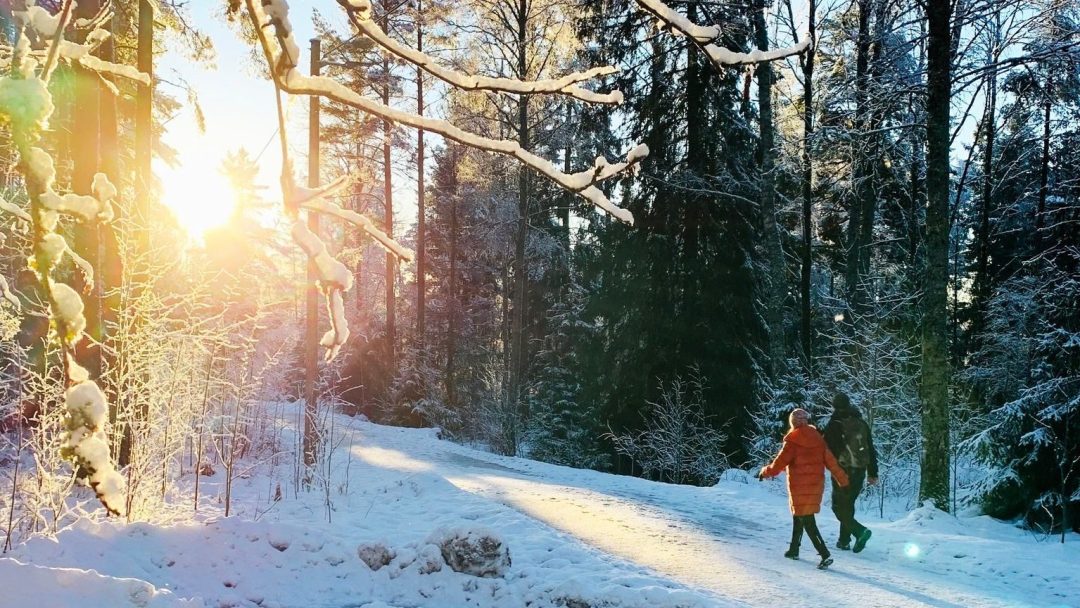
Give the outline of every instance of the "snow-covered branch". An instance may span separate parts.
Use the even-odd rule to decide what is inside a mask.
[[[418,67],[449,84],[466,91],[490,91],[515,94],[558,94],[565,95],[590,103],[617,105],[623,102],[622,92],[599,93],[582,88],[578,84],[603,76],[615,73],[619,70],[612,66],[604,66],[569,74],[560,78],[530,81],[465,74],[440,66],[432,57],[418,50],[402,45],[388,36],[372,18],[370,2],[366,0],[338,0],[346,8],[352,23],[363,33],[386,51]]]
[[[515,141],[490,139],[466,131],[444,120],[429,118],[398,110],[364,97],[355,91],[327,77],[302,75],[297,69],[290,69],[280,77],[282,89],[291,94],[319,95],[361,110],[374,116],[408,126],[439,134],[446,138],[470,147],[511,156],[550,179],[565,189],[579,194],[606,212],[626,223],[633,224],[633,217],[631,213],[614,205],[596,185],[601,181],[619,173],[638,163],[647,156],[648,148],[643,143],[630,151],[625,161],[612,164],[604,162],[604,169],[571,174],[562,173],[549,161],[526,150]]]
[[[612,203],[596,184],[635,165],[647,156],[648,148],[641,144],[631,151],[624,162],[609,164],[606,160],[597,164],[591,171],[569,174],[562,173],[550,162],[522,148],[517,142],[486,138],[463,130],[449,122],[397,110],[370,99],[328,77],[303,75],[298,69],[299,48],[294,40],[289,22],[287,5],[279,0],[265,0],[265,6],[254,0],[245,0],[269,64],[273,67],[273,77],[280,88],[289,94],[318,95],[355,108],[382,119],[431,132],[470,147],[511,156],[547,177],[565,189],[577,193],[619,220],[629,224],[633,223],[632,214]],[[265,25],[273,26],[275,36],[273,40],[265,33]],[[349,0],[354,8],[362,8],[363,0]]]
[[[687,38],[703,51],[718,68],[759,63],[773,61],[794,55],[800,54],[808,49],[812,41],[808,38],[793,46],[769,51],[754,50],[748,53],[731,50],[716,43],[722,33],[718,26],[701,26],[694,23],[682,14],[658,0],[635,0],[642,9],[656,17],[659,29]]]
[[[294,223],[291,233],[294,241],[305,253],[314,265],[326,299],[331,328],[321,339],[320,344],[328,349],[325,357],[327,361],[334,359],[350,334],[344,312],[343,293],[353,287],[353,277],[346,266],[329,254],[321,238],[310,230],[299,217]],[[403,259],[412,261],[413,253],[380,230],[366,217],[330,202],[328,198],[345,190],[352,183],[347,174],[330,183],[315,189],[297,186],[289,172],[283,178],[286,208],[294,215],[298,215],[299,210],[333,216],[358,226],[370,235],[389,252]]]

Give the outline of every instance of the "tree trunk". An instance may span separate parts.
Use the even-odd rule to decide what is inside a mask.
[[[868,89],[870,45],[870,7],[872,0],[858,0],[858,27],[856,45],[855,115],[854,119],[855,131],[852,152],[852,185],[855,195],[849,207],[845,268],[845,277],[849,313],[847,321],[853,324],[862,313],[861,280],[860,272],[862,267],[860,259],[864,249],[861,239],[863,234],[863,199],[870,188],[868,172],[869,164],[867,151],[862,148],[866,145],[867,134],[869,94]]]
[[[416,341],[420,357],[425,358],[426,308],[426,234],[425,199],[425,150],[424,131],[420,128],[417,132],[417,203],[418,207],[417,232],[417,259],[416,263],[417,291],[416,331]],[[418,67],[416,71],[417,77],[417,114],[422,117],[425,111],[423,70]],[[422,13],[422,1],[418,0],[417,7],[417,50],[423,52],[423,25],[419,18]]]
[[[72,138],[72,154],[74,162],[71,187],[74,193],[82,195],[92,195],[91,186],[94,176],[99,171],[100,113],[98,76],[90,70],[79,66],[72,67],[75,93],[74,100],[77,118],[74,122],[78,135]],[[99,346],[103,338],[101,310],[101,291],[96,280],[89,282],[81,271],[73,274],[72,286],[83,295],[87,340],[82,340],[76,347],[76,357],[89,372],[91,378],[100,378],[102,371],[101,350]],[[73,251],[84,259],[96,270],[100,264],[99,222],[78,222],[74,228]]]
[[[761,62],[756,67],[758,87],[761,183],[761,205],[763,237],[767,269],[765,314],[768,336],[767,343],[771,380],[777,380],[785,371],[784,338],[784,295],[786,291],[785,261],[776,213],[775,170],[775,132],[771,96],[771,89],[773,77],[771,62]],[[759,1],[754,14],[755,36],[758,49],[767,52],[769,45],[765,16],[765,1]]]
[[[910,129],[910,142],[912,157],[909,176],[909,196],[907,213],[908,245],[908,267],[913,276],[918,265],[919,259],[918,251],[922,241],[921,232],[922,199],[920,193],[922,189],[923,177],[922,172],[924,148],[924,143],[920,137],[918,129]],[[909,98],[910,115],[912,124],[918,124],[922,121],[915,96]]]
[[[570,249],[570,208],[574,198],[573,194],[568,193],[564,198],[564,203],[562,207],[559,211],[559,216],[561,225],[560,238],[567,261],[567,267],[569,267]],[[569,175],[572,171],[573,137],[568,135],[564,144],[563,172]],[[571,124],[573,105],[568,103],[566,106],[566,112],[565,123],[567,127]]]
[[[150,85],[139,84],[137,88],[135,122],[135,186],[136,202],[132,222],[135,239],[135,261],[138,269],[130,279],[136,291],[147,285],[146,269],[150,267],[150,237],[149,230],[151,213],[152,187],[153,126],[154,8],[149,0],[139,0],[137,39],[137,69],[150,77]],[[119,466],[125,466],[131,462],[135,437],[129,424],[123,424],[117,459]],[[118,351],[119,367],[130,367],[130,363],[124,361],[125,349]],[[128,405],[119,399],[112,405],[116,412],[121,412]],[[132,417],[146,417],[146,411],[131,412]]]
[[[154,9],[151,0],[139,0],[138,45],[137,68],[151,77],[151,86],[139,84],[136,107],[135,146],[137,205],[137,213],[138,231],[142,237],[139,251],[144,254],[149,246],[147,230],[150,216],[150,202],[152,194],[152,171],[151,167],[153,143],[152,108],[153,96],[153,43]]]
[[[385,258],[385,279],[386,335],[389,370],[396,370],[396,300],[395,296],[396,280],[396,257],[388,251]],[[393,238],[394,224],[391,151],[392,143],[393,125],[391,121],[383,120],[383,129],[384,229],[388,237]],[[390,103],[390,73],[391,65],[388,58],[383,59],[382,103],[388,107]],[[388,31],[389,13],[384,5],[381,25],[384,31]]]
[[[927,259],[923,301],[922,348],[923,361],[921,383],[923,445],[920,498],[932,500],[939,509],[948,509],[950,492],[949,391],[950,374],[948,357],[947,320],[950,167],[949,163],[951,72],[951,37],[950,20],[952,9],[950,2],[930,2],[926,6],[928,28],[927,109],[927,191],[926,244]]]
[[[976,237],[977,245],[976,274],[974,280],[974,315],[972,320],[971,333],[976,339],[985,325],[986,308],[993,288],[989,274],[990,240],[990,218],[992,210],[992,204],[994,180],[994,164],[993,160],[996,130],[997,72],[995,67],[991,67],[987,76],[988,86],[986,109],[983,121],[983,180]],[[988,58],[991,66],[997,62],[996,52]]]
[[[859,27],[856,45],[856,130],[852,180],[855,194],[849,215],[848,251],[845,278],[847,285],[850,315],[849,323],[856,324],[867,312],[866,307],[869,297],[865,282],[870,270],[874,227],[876,218],[878,173],[877,166],[880,162],[879,137],[874,131],[881,125],[880,112],[874,112],[871,100],[871,85],[874,81],[882,50],[881,39],[884,35],[886,5],[878,0],[859,0]],[[871,35],[871,16],[875,21],[875,35]]]
[[[456,396],[456,382],[455,378],[456,368],[456,345],[457,319],[459,304],[457,293],[457,248],[458,244],[457,189],[456,179],[457,173],[457,163],[454,161],[451,172],[455,181],[452,188],[448,188],[450,211],[450,227],[448,236],[449,244],[449,269],[447,301],[446,367],[445,382],[447,397],[447,403],[451,410],[455,412]],[[455,154],[451,148],[450,155]]]
[[[305,405],[303,447],[303,459],[306,470],[304,476],[305,484],[310,480],[313,467],[316,461],[319,441],[317,427],[317,396],[316,387],[318,379],[319,317],[318,270],[314,260],[309,259],[307,265],[307,280],[304,357],[305,361]],[[318,188],[320,180],[319,138],[320,124],[320,100],[318,96],[309,96],[308,187]],[[312,76],[319,76],[321,64],[321,40],[311,39],[310,60],[310,72]],[[317,236],[320,231],[318,213],[307,211],[307,228]]]
[[[1044,235],[1046,206],[1049,189],[1049,172],[1051,132],[1052,97],[1051,92],[1053,85],[1052,78],[1048,78],[1044,92],[1043,115],[1042,153],[1040,165],[1040,185],[1038,201],[1035,219],[1034,249],[1033,254],[1037,256],[1042,253]]]
[[[125,349],[115,332],[110,336],[109,327],[115,327],[121,307],[121,291],[124,275],[124,260],[121,256],[118,216],[111,222],[101,224],[99,230],[101,258],[97,267],[101,280],[102,303],[101,310],[103,337],[110,346],[102,351],[102,364],[107,369],[114,368],[117,353]],[[116,96],[99,83],[98,91],[100,102],[100,123],[99,170],[106,174],[112,183],[121,184],[120,161],[119,124]],[[110,404],[118,404],[120,399],[120,388],[115,377],[108,377],[103,384]],[[106,61],[115,61],[114,37],[110,36],[104,41],[99,49],[99,56]],[[110,31],[115,31],[117,21],[115,17],[110,21]],[[114,210],[119,217],[120,209],[114,205]]]
[[[518,223],[515,238],[514,276],[515,286],[512,333],[510,397],[514,413],[523,419],[527,414],[522,394],[526,362],[525,316],[527,289],[527,278],[526,247],[528,235],[529,200],[529,171],[523,164],[518,171]],[[528,77],[528,29],[529,5],[527,0],[518,0],[517,13],[517,77],[523,80]],[[518,144],[525,150],[529,150],[531,146],[528,119],[528,96],[523,95],[518,98],[517,117],[517,128]],[[516,436],[513,440],[516,446]]]
[[[686,110],[687,138],[686,165],[689,173],[699,178],[710,175],[710,152],[707,135],[710,129],[707,107],[707,79],[714,68],[695,48],[688,46],[686,50]],[[676,292],[697,293],[695,285],[700,279],[692,270],[692,265],[698,261],[701,250],[702,210],[711,201],[705,200],[705,194],[688,193],[685,204],[679,214],[665,214],[663,230],[675,235],[681,230],[684,236],[682,250],[677,253],[681,261],[674,266],[678,274],[670,283],[666,297],[679,308],[674,313],[682,316],[689,313],[684,309],[694,304],[687,298],[675,294]],[[698,21],[698,4],[690,3],[687,7],[687,16],[693,23]]]
[[[813,197],[813,171],[811,142],[814,130],[813,97],[813,75],[816,52],[816,0],[808,0],[808,35],[812,43],[806,53],[803,64],[804,85],[803,94],[804,107],[803,118],[804,134],[802,154],[802,233],[800,295],[801,313],[801,338],[804,367],[808,376],[813,378],[813,346],[812,323],[811,283],[812,273],[812,246],[813,230],[812,219]]]
[[[99,78],[95,72],[78,65],[72,65],[74,125],[76,136],[72,137],[71,152],[74,163],[71,178],[71,187],[74,193],[82,195],[91,195],[94,176],[99,170],[101,134],[100,113],[101,87]],[[91,378],[99,379],[103,370],[100,345],[103,339],[101,307],[101,291],[98,281],[89,281],[80,271],[73,274],[73,287],[83,295],[86,333],[90,339],[81,341],[76,347],[76,357],[89,372]],[[100,265],[100,231],[98,222],[78,222],[74,228],[73,250],[84,259],[96,270]],[[100,0],[84,0],[75,8],[73,18],[90,19],[95,15],[100,7]]]

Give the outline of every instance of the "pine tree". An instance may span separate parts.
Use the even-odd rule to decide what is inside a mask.
[[[544,461],[581,468],[606,469],[610,466],[610,455],[601,438],[604,431],[601,420],[590,404],[581,399],[580,363],[577,346],[596,338],[596,328],[585,322],[583,316],[586,300],[585,290],[572,284],[568,289],[564,301],[552,307],[548,324],[549,332],[537,356],[536,380],[529,389],[531,414],[526,439],[529,456]]]

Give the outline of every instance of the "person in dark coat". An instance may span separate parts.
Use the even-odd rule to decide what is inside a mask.
[[[789,416],[790,431],[784,436],[782,449],[772,463],[762,468],[757,476],[759,480],[776,476],[786,470],[789,504],[793,518],[793,528],[790,546],[784,557],[797,560],[804,530],[821,557],[818,567],[823,569],[832,564],[833,560],[816,524],[815,514],[819,512],[823,495],[826,467],[831,473],[834,484],[846,485],[848,481],[844,471],[839,465],[817,429],[809,424],[810,416],[806,410],[797,407]]]
[[[863,550],[873,532],[855,519],[855,503],[865,483],[872,486],[878,483],[878,462],[869,426],[847,396],[842,392],[835,395],[833,401],[833,414],[824,431],[825,441],[848,476],[849,484],[845,487],[839,486],[834,478],[832,485],[832,509],[840,524],[840,533],[836,547],[843,550],[852,550],[857,553]],[[853,536],[855,540],[854,546],[850,545]]]

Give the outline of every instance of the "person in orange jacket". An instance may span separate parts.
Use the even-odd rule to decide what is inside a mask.
[[[758,476],[759,480],[776,476],[786,469],[790,508],[793,515],[793,528],[790,546],[784,557],[797,560],[804,529],[821,558],[817,568],[824,569],[834,562],[817,526],[815,514],[819,512],[824,490],[824,469],[828,468],[840,487],[846,487],[849,482],[845,472],[827,446],[823,437],[814,426],[809,424],[810,414],[802,408],[796,408],[789,416],[790,431],[784,437],[782,449],[770,464],[762,468]]]

